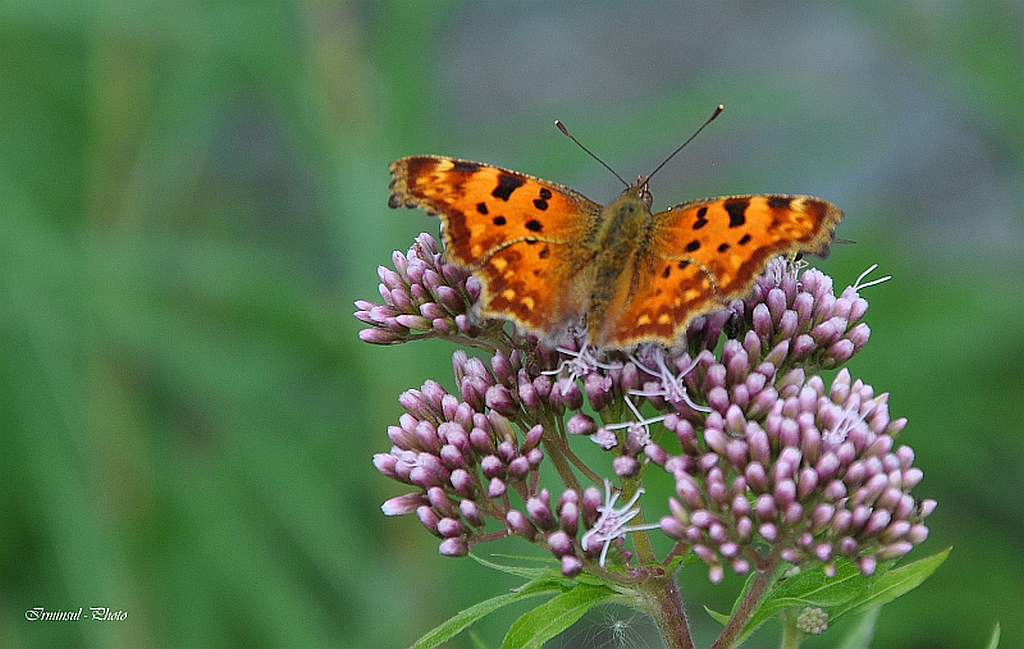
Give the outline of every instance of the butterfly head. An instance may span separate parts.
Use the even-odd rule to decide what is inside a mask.
[[[626,194],[633,194],[642,201],[649,211],[651,210],[653,202],[653,196],[649,189],[649,176],[638,176],[636,182],[629,186],[623,193]]]

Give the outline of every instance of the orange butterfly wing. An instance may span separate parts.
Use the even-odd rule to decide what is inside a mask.
[[[569,188],[520,173],[480,163],[439,156],[416,156],[399,159],[390,165],[392,175],[390,207],[418,207],[438,216],[443,220],[446,259],[473,272],[484,285],[478,310],[482,316],[510,319],[527,331],[549,338],[559,336],[586,311],[592,275],[590,262],[597,250],[586,247],[603,208]]]
[[[609,347],[622,348],[644,341],[657,341],[669,344],[678,340],[694,317],[717,309],[732,299],[745,297],[771,258],[805,251],[826,257],[836,226],[844,215],[840,209],[827,201],[807,196],[749,195],[692,201],[653,215],[654,225],[650,245],[638,251],[631,293],[620,310],[605,326],[602,338]]]

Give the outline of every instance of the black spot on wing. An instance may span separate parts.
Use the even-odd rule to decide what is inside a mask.
[[[540,232],[543,228],[541,222],[535,219],[532,219],[526,222],[525,227],[529,230],[533,232]]]
[[[693,252],[697,251],[700,247],[700,241],[694,240],[686,245],[685,250],[688,252]]]
[[[791,205],[792,197],[782,196],[771,196],[768,200],[768,206],[773,209],[780,209],[787,208]]]
[[[492,222],[497,226],[502,226],[507,223],[506,218],[500,215],[493,217]]]
[[[481,202],[476,205],[477,212],[484,215],[488,214],[488,210],[486,204],[483,202]]]
[[[552,197],[552,193],[550,189],[542,187],[539,191],[539,198],[533,200],[533,203],[536,208],[543,211],[549,208],[548,202]]]
[[[697,219],[693,225],[693,229],[696,230],[701,228],[708,224],[708,220],[706,217],[708,210],[708,206],[703,206],[697,210]]]
[[[503,201],[508,201],[514,191],[525,183],[525,179],[521,177],[505,173],[500,173],[498,179],[498,185],[492,192],[492,196]]]
[[[745,224],[745,212],[749,206],[749,200],[745,199],[726,200],[724,206],[730,217],[729,228],[741,226]]]
[[[731,247],[730,244],[726,243],[721,243],[723,244],[720,244],[718,248],[717,247],[718,252],[723,253],[727,251]]]
[[[738,244],[741,245],[745,245],[751,241],[752,239],[750,233],[746,234],[739,240]]]
[[[466,161],[457,160],[453,161],[453,171],[471,173],[476,172],[481,166],[477,163]]]

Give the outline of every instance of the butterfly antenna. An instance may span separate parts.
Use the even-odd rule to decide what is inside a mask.
[[[567,137],[609,171],[627,187],[631,185],[622,178],[619,174],[600,158],[586,147],[576,138],[570,133],[561,121],[556,119],[555,122],[556,127]]]
[[[708,119],[684,142],[676,149],[652,172],[647,176],[646,181],[648,181],[677,154],[687,145],[707,126],[720,115],[724,109],[724,105],[719,104]]]

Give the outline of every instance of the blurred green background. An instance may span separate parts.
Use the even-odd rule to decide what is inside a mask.
[[[376,266],[438,224],[419,212],[387,210],[388,161],[404,155],[435,152],[500,164],[573,186],[601,203],[618,195],[619,183],[552,128],[557,117],[626,177],[648,172],[721,102],[727,112],[654,179],[655,206],[726,193],[787,192],[819,194],[846,209],[839,237],[855,240],[819,264],[844,287],[872,262],[895,279],[866,291],[873,340],[851,364],[852,373],[891,395],[891,412],[911,420],[901,440],[915,448],[926,478],[914,493],[939,500],[930,538],[910,559],[955,546],[951,558],[929,582],[883,611],[874,648],[981,647],[996,620],[1003,624],[1003,647],[1024,647],[1024,217],[1024,6],[1019,1],[689,2],[290,2],[1,0],[0,25],[0,647],[402,647],[456,611],[516,584],[469,561],[444,559],[414,518],[384,519],[378,505],[403,490],[375,473],[370,456],[389,447],[384,429],[400,415],[396,395],[432,376],[451,386],[450,346],[438,342],[381,349],[359,343],[352,301],[377,297]],[[698,638],[707,643],[716,628],[701,606],[727,610],[739,581],[709,586],[702,568],[681,577]],[[129,613],[122,622],[27,622],[27,608],[104,607]],[[479,638],[496,648],[511,616],[480,625]],[[745,646],[773,647],[777,626],[770,625]]]

